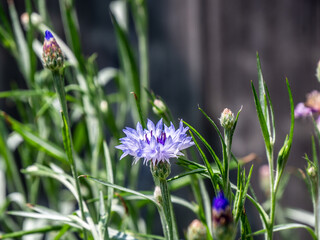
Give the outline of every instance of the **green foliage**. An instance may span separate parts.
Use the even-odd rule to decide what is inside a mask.
[[[258,93],[252,83],[253,95],[270,169],[270,206],[268,210],[255,197],[250,184],[254,166],[247,166],[231,152],[241,108],[232,122],[232,127],[224,129],[216,124],[203,109],[199,110],[215,131],[220,141],[220,149],[213,145],[191,124],[184,122],[196,146],[174,162],[179,166],[180,172],[168,179],[155,180],[161,190],[161,202],[155,195],[154,188],[144,192],[136,190],[139,173],[139,165],[132,166],[130,161],[118,161],[120,154],[114,149],[123,135],[122,130],[129,121],[133,127],[139,120],[144,128],[152,108],[154,115],[163,119],[165,123],[175,122],[168,105],[149,88],[148,27],[147,5],[145,0],[113,1],[110,6],[110,16],[115,32],[119,52],[120,68],[105,67],[97,70],[96,54],[87,57],[83,54],[80,39],[80,27],[73,0],[59,0],[63,28],[68,43],[63,42],[58,33],[50,29],[52,25],[45,0],[26,1],[27,21],[23,22],[25,33],[22,27],[13,1],[9,1],[7,6],[0,5],[0,44],[12,55],[28,89],[17,89],[14,85],[10,91],[0,92],[0,99],[8,99],[17,106],[18,116],[12,117],[1,109],[0,116],[0,239],[19,238],[37,233],[49,239],[154,239],[180,239],[175,221],[174,207],[178,205],[201,221],[207,230],[207,239],[213,240],[212,198],[210,189],[217,195],[221,190],[229,200],[233,215],[234,226],[243,239],[250,239],[259,234],[265,234],[266,239],[272,239],[272,232],[305,228],[315,240],[319,233],[319,194],[318,190],[319,168],[315,142],[312,138],[313,154],[312,161],[307,157],[308,169],[313,168],[317,174],[315,178],[307,174],[306,181],[310,189],[315,210],[315,230],[303,224],[294,223],[275,225],[275,207],[286,184],[285,169],[292,143],[294,123],[294,107],[290,87],[287,79],[291,113],[291,128],[276,158],[276,167],[274,167],[274,148],[276,133],[272,102],[262,75],[260,60],[257,54],[258,84]],[[52,32],[66,58],[65,68],[53,73],[41,67],[42,45],[35,37],[48,29]],[[253,233],[250,224],[251,216],[246,215],[247,198],[256,209],[262,221],[262,229]],[[132,18],[137,36],[137,47],[129,39],[129,14]],[[193,196],[182,198],[170,193],[185,188],[191,189]],[[164,237],[153,234],[156,218],[160,218]],[[236,183],[230,181],[230,171],[235,171]],[[112,93],[105,93],[111,82],[115,88]],[[25,229],[26,223],[32,223],[33,229]],[[294,213],[304,217],[303,212],[299,211]],[[10,11],[7,17],[5,7]],[[148,217],[143,219],[144,211]],[[318,140],[320,134],[317,128]]]

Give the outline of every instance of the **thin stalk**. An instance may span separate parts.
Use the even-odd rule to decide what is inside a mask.
[[[269,166],[269,170],[270,178],[269,176],[270,184],[270,221],[268,226],[267,227],[267,234],[268,240],[273,238],[273,229],[275,216],[276,198],[276,191],[274,183],[274,171],[273,146],[271,146],[270,151],[267,151],[267,155]]]
[[[229,164],[231,160],[231,130],[228,130],[224,129],[224,135],[226,147],[226,159],[224,159],[224,163],[225,181],[225,195],[226,195],[228,199],[230,199],[231,189],[229,179]]]
[[[178,239],[178,238],[174,232],[174,228],[175,220],[173,212],[173,209],[171,200],[170,193],[168,189],[167,180],[165,179],[160,179],[159,182],[162,198],[162,204],[165,216],[168,226],[168,239],[170,240],[174,240]]]
[[[70,154],[67,154],[71,169],[72,175],[74,179],[76,184],[76,188],[78,196],[78,202],[82,218],[86,223],[86,218],[84,212],[83,203],[79,180],[77,176],[77,170],[76,163],[74,160],[73,156],[72,137],[70,127],[70,123],[67,108],[65,93],[63,82],[64,80],[63,76],[57,71],[53,71],[53,76],[54,84],[56,91],[58,95],[61,108],[66,120],[69,133],[69,140],[71,144],[71,149]],[[87,239],[87,233],[85,229],[83,229],[84,237],[84,239]],[[68,149],[65,150],[69,153]],[[66,146],[64,147],[67,148]]]
[[[319,193],[317,193],[314,206],[315,216],[315,232],[317,236],[317,238],[318,240],[320,236],[319,219],[320,203]],[[318,188],[317,191],[319,191]]]

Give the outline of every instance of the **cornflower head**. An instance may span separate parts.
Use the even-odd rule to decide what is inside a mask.
[[[233,221],[233,218],[230,205],[228,199],[224,196],[223,192],[221,192],[213,199],[212,210],[213,232],[215,239],[220,240],[233,240],[235,236],[235,229]]]
[[[221,126],[227,130],[229,130],[233,127],[235,119],[234,116],[233,112],[231,110],[227,108],[225,108],[221,114],[220,121]]]
[[[43,54],[42,54],[44,66],[49,69],[49,70],[54,71],[58,70],[63,67],[64,63],[64,56],[59,45],[58,44],[52,34],[49,30],[45,30],[45,36],[43,46]]]
[[[144,159],[144,164],[151,162],[154,166],[160,163],[166,163],[170,164],[169,159],[172,158],[177,158],[183,155],[181,151],[193,145],[192,138],[186,134],[189,128],[183,126],[182,120],[180,121],[179,128],[176,130],[172,122],[169,127],[164,124],[161,118],[156,125],[152,121],[148,119],[147,122],[147,129],[143,129],[142,125],[138,121],[136,129],[127,127],[123,131],[126,135],[126,137],[120,139],[121,144],[115,147],[123,151],[123,155],[119,158],[121,159],[128,155],[134,156],[133,164],[137,163],[141,157]]]
[[[206,240],[207,238],[207,230],[203,223],[200,220],[196,219],[192,221],[188,227],[187,234],[187,239],[190,240]]]
[[[294,112],[295,116],[295,118],[306,117],[310,117],[315,116],[316,118],[316,122],[319,129],[320,129],[320,92],[316,90],[311,91],[313,92],[308,93],[306,97],[306,101],[304,103],[302,102],[298,103],[296,107]]]

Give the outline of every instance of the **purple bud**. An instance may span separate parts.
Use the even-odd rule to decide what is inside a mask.
[[[235,225],[234,227],[233,217],[230,205],[228,199],[224,196],[223,192],[221,192],[213,199],[212,210],[213,232],[215,239],[220,240],[233,240],[235,236],[236,230]]]
[[[58,44],[50,31],[46,30],[45,32],[45,36],[43,46],[43,54],[42,54],[44,66],[50,70],[55,71],[63,67],[64,63],[64,57],[60,47]]]

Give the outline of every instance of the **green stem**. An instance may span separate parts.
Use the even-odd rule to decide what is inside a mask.
[[[53,75],[54,85],[59,98],[59,100],[63,115],[64,115],[67,123],[68,135],[70,139],[68,139],[71,145],[71,151],[68,150],[66,146],[65,147],[67,152],[70,152],[70,154],[67,154],[71,169],[72,175],[75,181],[77,193],[78,195],[78,202],[80,210],[82,217],[82,218],[86,223],[86,218],[84,212],[82,194],[81,195],[80,185],[78,177],[76,163],[74,160],[73,156],[72,139],[71,135],[70,124],[67,108],[65,93],[63,82],[64,80],[63,76],[58,72],[60,71],[52,71]],[[84,235],[84,239],[87,239],[87,233],[85,229],[83,229]]]
[[[269,176],[270,184],[270,221],[268,226],[267,227],[268,231],[267,229],[268,240],[273,238],[273,229],[275,216],[276,198],[276,192],[274,180],[274,172],[273,153],[273,147],[272,145],[270,151],[267,152],[267,156],[269,165],[269,170],[270,178]]]
[[[159,182],[162,198],[162,204],[164,212],[168,226],[169,238],[167,239],[171,240],[178,239],[178,238],[174,232],[174,226],[175,222],[174,217],[172,204],[169,189],[168,191],[168,187],[166,179],[160,179]]]
[[[226,130],[225,128],[224,133],[224,135],[226,147],[226,159],[224,159],[224,163],[225,181],[225,194],[229,200],[230,198],[231,200],[231,188],[229,180],[229,164],[231,160],[231,130]]]
[[[319,190],[318,186],[319,184],[319,180],[317,180],[317,184],[315,194],[314,200],[313,207],[315,214],[315,232],[317,236],[318,240],[320,236],[319,219],[320,204],[319,200],[320,202],[319,194]]]
[[[165,237],[165,239],[170,240],[178,240],[178,236],[176,223],[173,210],[170,193],[168,187],[166,178],[167,179],[171,171],[171,166],[167,163],[160,162],[156,164],[151,163],[150,168],[156,187],[160,187],[161,197],[157,201],[159,202],[160,206],[159,212]]]

